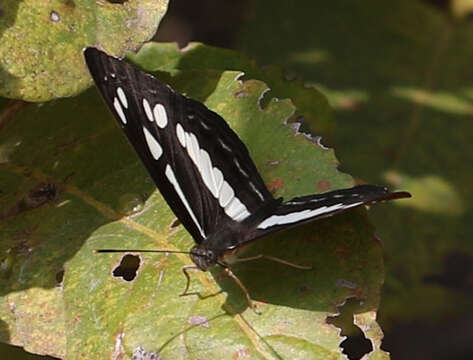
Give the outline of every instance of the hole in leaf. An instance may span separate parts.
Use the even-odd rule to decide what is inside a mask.
[[[53,10],[53,11],[50,12],[50,20],[53,22],[58,22],[60,21],[60,17],[59,13]]]
[[[176,218],[171,224],[170,226],[171,228],[175,228],[179,226],[180,224],[181,226],[181,224],[180,220]]]
[[[65,271],[66,270],[62,269],[61,270],[57,272],[55,277],[56,279],[57,284],[61,284],[63,282]]]
[[[158,353],[154,352],[150,352],[146,351],[143,347],[139,346],[133,350],[132,359],[133,360],[162,360],[162,358]]]
[[[269,93],[271,89],[267,88],[263,90],[259,98],[258,99],[258,105],[261,110],[265,109],[269,104],[272,99],[273,101],[273,98]],[[280,101],[277,99],[275,99],[275,101]]]
[[[120,263],[113,271],[113,277],[122,277],[126,281],[132,281],[136,277],[137,271],[140,265],[140,260],[139,256],[128,254],[122,258]]]
[[[118,4],[123,4],[129,0],[108,0],[109,3]]]
[[[373,347],[371,341],[365,337],[361,329],[354,324],[353,314],[359,307],[359,299],[352,298],[347,300],[345,304],[338,308],[340,314],[333,316],[327,317],[326,322],[335,326],[341,329],[341,335],[348,337],[340,344],[344,352],[350,360],[360,360],[364,355],[373,351]]]

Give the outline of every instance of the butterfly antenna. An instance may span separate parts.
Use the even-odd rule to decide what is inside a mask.
[[[121,253],[130,252],[151,253],[175,253],[190,254],[190,252],[188,251],[183,251],[167,250],[163,250],[143,249],[96,249],[92,251],[95,253]]]

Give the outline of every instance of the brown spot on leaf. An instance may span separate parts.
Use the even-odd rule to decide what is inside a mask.
[[[304,285],[299,286],[298,291],[300,295],[304,297],[310,294],[310,289],[307,285],[303,284]]]
[[[15,216],[22,212],[37,208],[41,206],[50,201],[54,200],[58,192],[58,190],[55,184],[47,183],[41,183],[36,186],[28,191],[28,193],[9,209],[4,212],[0,212],[0,219]]]
[[[243,98],[248,96],[248,95],[247,91],[243,90],[237,92],[233,95],[237,98]]]
[[[207,318],[202,316],[197,315],[193,315],[188,319],[188,323],[192,325],[195,325],[200,326],[206,328],[210,328],[210,325]]]
[[[4,109],[0,115],[0,129],[2,129],[10,120],[15,118],[15,116],[19,114],[28,104],[28,103],[23,101],[17,100],[12,100]]]
[[[227,274],[223,272],[219,273],[216,277],[216,280],[219,281],[223,280],[223,279],[227,278]]]
[[[334,250],[334,255],[339,258],[339,259],[344,260],[348,259],[351,254],[350,250],[344,245],[343,244],[339,244]]]
[[[351,111],[359,109],[360,105],[359,101],[355,100],[356,99],[345,98],[341,100],[339,104],[340,108],[346,110],[351,110]]]
[[[359,299],[363,300],[367,298],[367,297],[365,293],[362,288],[357,288],[352,291],[353,297]]]
[[[276,178],[268,183],[267,186],[268,190],[271,192],[277,191],[277,190],[281,189],[284,185],[284,183],[282,179],[280,178]]]
[[[279,166],[280,162],[276,160],[271,160],[267,162],[266,165],[269,166]]]
[[[162,360],[162,358],[158,353],[154,352],[147,352],[141,345],[133,350],[132,356],[132,360]]]
[[[361,179],[354,177],[355,184],[358,185],[362,184],[366,184],[366,182]]]
[[[246,349],[241,349],[237,351],[233,354],[232,359],[236,360],[239,359],[246,358],[250,356],[250,352],[248,348],[244,348]]]
[[[337,279],[336,282],[336,286],[345,288],[349,289],[354,290],[358,288],[358,285],[354,283],[344,279]]]
[[[329,190],[331,186],[331,183],[327,180],[321,180],[317,183],[316,188],[317,190],[323,192],[325,192]]]
[[[8,303],[9,309],[12,314],[15,314],[16,308],[15,302],[13,300],[9,299],[8,298]]]
[[[72,172],[70,173],[66,176],[64,180],[64,184],[68,184],[70,183],[72,179],[75,174],[75,172]]]

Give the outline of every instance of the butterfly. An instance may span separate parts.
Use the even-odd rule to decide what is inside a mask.
[[[360,185],[350,188],[319,194],[297,197],[285,202],[281,198],[275,199],[269,191],[250,156],[247,148],[222,117],[207,108],[204,104],[177,93],[167,84],[127,63],[93,47],[84,49],[86,63],[100,93],[171,209],[197,243],[189,252],[194,265],[184,267],[184,273],[187,277],[186,294],[190,280],[186,269],[195,268],[205,271],[216,264],[220,264],[245,292],[250,306],[254,308],[248,293],[243,285],[230,270],[228,259],[241,247],[264,236],[356,207],[380,201],[410,197],[408,192],[390,192],[387,188],[373,185]],[[277,261],[296,266],[281,259],[267,257]]]

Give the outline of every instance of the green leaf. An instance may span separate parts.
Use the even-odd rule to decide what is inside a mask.
[[[2,131],[0,141],[5,156],[0,166],[1,198],[5,210],[0,230],[6,237],[0,244],[8,269],[0,279],[0,317],[4,323],[1,340],[24,346],[30,351],[70,358],[107,358],[123,356],[127,358],[139,347],[167,358],[204,358],[227,359],[247,356],[259,359],[344,359],[339,346],[343,339],[338,329],[325,321],[350,296],[361,300],[360,313],[376,311],[383,277],[382,253],[363,210],[354,211],[260,240],[247,249],[246,255],[263,253],[314,267],[309,272],[262,260],[238,264],[233,270],[248,289],[263,315],[258,316],[250,309],[240,289],[217,268],[192,274],[191,295],[180,297],[185,285],[181,267],[192,263],[186,254],[141,254],[139,272],[131,282],[111,275],[122,258],[122,254],[94,254],[93,249],[108,248],[191,249],[194,241],[183,228],[174,224],[175,218],[95,91],[91,90],[78,97],[39,105],[30,105]],[[240,81],[238,71],[206,70],[198,67],[194,69],[158,71],[159,76],[179,91],[201,100],[224,117],[247,145],[263,178],[277,196],[290,197],[354,185],[350,177],[339,172],[333,151],[321,147],[316,141],[284,124],[296,111],[291,101],[270,99],[262,109],[259,100],[268,87],[259,80]],[[37,206],[27,206],[40,182],[57,184],[58,196]],[[47,352],[41,334],[46,327],[51,340]],[[141,211],[130,215],[130,208],[141,208],[138,199],[144,202]],[[64,268],[64,282],[57,283]],[[204,51],[196,59],[207,59]],[[158,49],[169,45],[153,44]],[[156,64],[165,63],[156,56]],[[179,52],[184,60],[187,52]]]
[[[302,121],[307,128],[317,132],[322,131],[326,133],[333,131],[334,125],[331,109],[325,96],[315,88],[306,89],[302,80],[296,78],[289,81],[280,67],[270,66],[262,68],[257,66],[256,62],[244,54],[234,51],[210,46],[198,43],[189,43],[182,51],[173,43],[157,45],[151,42],[144,45],[138,54],[129,53],[129,58],[135,62],[150,70],[207,70],[211,69],[220,71],[227,70],[245,71],[245,75],[241,79],[258,79],[264,81],[270,89],[263,100],[263,104],[266,104],[266,98],[276,97],[281,99],[290,98],[296,107],[296,111],[292,118]]]
[[[473,159],[472,85],[473,25],[470,21],[454,21],[424,2],[405,0],[393,2],[339,0],[328,2],[312,2],[301,8],[284,1],[253,1],[252,18],[243,28],[240,38],[240,47],[263,63],[280,64],[307,80],[307,84],[321,89],[336,107],[337,129],[333,140],[344,168],[369,182],[386,182],[412,192],[413,200],[396,202],[384,207],[373,207],[372,213],[388,257],[387,282],[384,289],[381,314],[386,325],[403,320],[410,324],[417,319],[443,319],[455,315],[462,319],[471,309],[471,271],[461,267],[459,260],[448,260],[458,254],[471,264],[473,253],[472,231],[473,213],[473,192],[471,170]],[[274,42],[275,34],[282,38]],[[463,349],[458,348],[458,357]]]
[[[8,0],[1,3],[0,24],[0,96],[38,102],[76,95],[92,84],[82,56],[82,49],[87,46],[98,46],[113,54],[120,55],[130,49],[134,49],[153,36],[161,19],[167,9],[167,0],[142,0],[117,2],[107,1],[83,0],[69,1]]]

